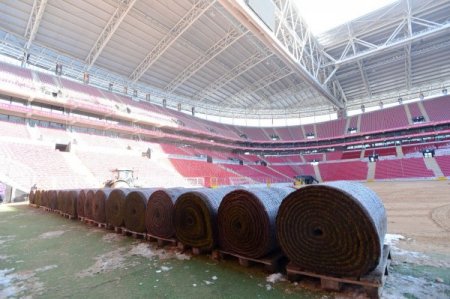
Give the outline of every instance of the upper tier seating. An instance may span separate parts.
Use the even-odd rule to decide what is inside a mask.
[[[277,127],[279,128],[275,128],[274,130],[280,138],[280,140],[285,141],[294,140],[294,137],[291,135],[288,127]]]
[[[355,116],[350,117],[348,128],[348,129],[353,128],[357,128],[357,131],[360,132],[361,130],[362,129],[357,127],[358,123],[358,118],[359,116],[357,115]],[[349,132],[344,132],[347,133]]]
[[[36,72],[41,83],[54,88],[58,88],[57,82],[54,79],[54,77],[48,74],[39,72]]]
[[[394,107],[363,114],[361,116],[361,126],[360,131],[362,132],[385,131],[383,130],[406,126],[409,124],[403,104],[402,105]]]
[[[359,118],[361,123],[358,132],[370,132],[391,129],[408,126],[409,122],[404,105],[397,106],[342,119],[315,124],[277,128],[265,128],[245,127],[220,124],[197,118],[187,114],[170,109],[161,107],[142,101],[136,101],[128,96],[109,92],[83,83],[30,70],[2,62],[0,66],[0,81],[8,83],[6,89],[10,91],[9,85],[14,85],[15,91],[19,92],[23,89],[29,89],[23,96],[27,96],[28,92],[35,90],[35,83],[39,83],[62,88],[70,94],[68,103],[77,105],[81,108],[104,112],[106,114],[117,111],[113,108],[118,105],[121,111],[125,108],[120,105],[126,105],[137,118],[143,115],[156,122],[168,125],[183,127],[187,130],[191,130],[205,134],[210,134],[227,138],[239,140],[242,133],[246,134],[249,140],[256,141],[271,141],[271,135],[278,135],[281,141],[305,140],[307,133],[314,133],[316,138],[330,138],[339,137],[348,132],[343,132],[348,121],[348,127],[357,127]],[[450,117],[450,96],[443,96],[436,99],[426,100],[422,102],[429,116],[431,121],[448,121]],[[412,117],[422,114],[417,103],[408,104]],[[33,73],[34,71],[37,82],[33,82]],[[62,97],[67,97],[64,91]],[[59,99],[59,95],[55,100]]]
[[[424,106],[431,121],[442,121],[449,120],[450,118],[450,96],[444,96],[436,99],[423,101],[423,106]]]
[[[336,119],[338,120],[334,120],[326,122],[316,124],[317,136],[317,138],[331,138],[344,135],[344,134],[345,127],[347,119]]]
[[[419,107],[417,102],[412,102],[414,103],[409,103],[408,105],[410,112],[412,118],[416,117],[423,116],[421,111]]]
[[[6,63],[0,62],[0,78],[5,79],[10,78],[16,80],[32,82],[33,79],[32,76],[31,70],[10,64]]]
[[[269,141],[270,139],[270,137],[266,135],[264,131],[260,128],[252,127],[239,127],[239,131],[240,131],[244,134],[246,134],[248,139],[256,141]]]

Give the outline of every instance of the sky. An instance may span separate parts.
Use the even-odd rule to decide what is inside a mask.
[[[397,0],[294,0],[298,5],[300,13],[307,23],[314,35],[318,35],[330,29],[377,9],[387,5],[396,1]]]

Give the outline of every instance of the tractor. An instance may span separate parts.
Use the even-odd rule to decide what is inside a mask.
[[[115,174],[115,178],[110,180],[107,180],[104,185],[108,188],[127,188],[136,187],[136,182],[137,178],[134,177],[134,171],[133,169],[123,168],[118,168],[111,171]]]

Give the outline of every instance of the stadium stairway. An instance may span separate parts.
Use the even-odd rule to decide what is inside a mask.
[[[66,153],[62,155],[65,160],[72,171],[80,177],[85,178],[83,179],[87,182],[92,182],[89,187],[93,187],[97,186],[102,183],[98,181],[93,174],[83,163],[74,153]]]
[[[350,126],[351,117],[348,117],[346,120],[346,124],[344,129],[343,136],[345,136],[347,134],[349,126]]]
[[[323,182],[323,181],[320,171],[318,164],[313,164],[314,173],[316,178],[319,182]]]
[[[408,123],[409,125],[413,125],[412,116],[408,105],[403,105],[403,106],[405,110],[406,116],[407,114]]]
[[[395,147],[396,149],[396,154],[397,158],[403,158],[404,156],[404,154],[401,146],[397,146]]]
[[[357,131],[360,132],[361,132],[361,114],[357,116]]]
[[[430,119],[426,110],[424,106],[423,105],[422,101],[418,101],[420,102],[417,102],[419,108],[421,112],[423,117],[424,117],[426,122],[430,121]]]
[[[37,126],[32,126],[29,124],[27,124],[26,127],[28,133],[32,140],[37,140],[41,139],[41,134]]]
[[[364,159],[365,155],[365,151],[367,150],[363,149],[362,148],[360,155],[360,159]]]
[[[306,135],[305,130],[303,125],[301,126],[300,126],[302,133],[303,136],[302,139],[306,138]]]
[[[435,158],[434,157],[430,157],[428,158],[424,158],[425,166],[426,164],[427,169],[432,170],[436,178],[440,178],[445,176],[444,175],[442,171]]]
[[[375,179],[376,163],[370,162],[368,162],[368,166],[367,181],[373,181]]]

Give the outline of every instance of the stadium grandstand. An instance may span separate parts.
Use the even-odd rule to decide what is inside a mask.
[[[111,170],[122,167],[134,169],[141,184],[161,185],[224,185],[248,182],[291,182],[294,175],[310,174],[323,181],[342,180],[372,180],[418,178],[432,179],[448,176],[450,143],[449,136],[450,102],[447,92],[449,73],[444,62],[449,59],[447,15],[449,4],[445,1],[399,1],[315,37],[290,1],[269,1],[274,12],[272,17],[264,15],[257,4],[228,1],[186,1],[173,6],[153,6],[145,1],[106,1],[99,6],[92,1],[83,1],[75,7],[69,3],[40,1],[7,1],[1,3],[1,104],[1,158],[4,166],[1,179],[16,189],[27,190],[34,184],[47,188],[97,186],[112,176]],[[152,6],[154,14],[146,14],[148,6]]]
[[[311,175],[321,182],[347,180],[363,182],[448,180],[450,172],[450,0],[398,0],[318,34],[314,35],[295,0],[181,0],[177,1],[135,0],[2,0],[0,6],[0,181],[5,187],[5,201],[17,201],[34,186],[45,189],[101,188],[122,168],[133,172],[133,186],[158,187],[213,187],[250,184],[279,184],[292,186],[297,175]]]

